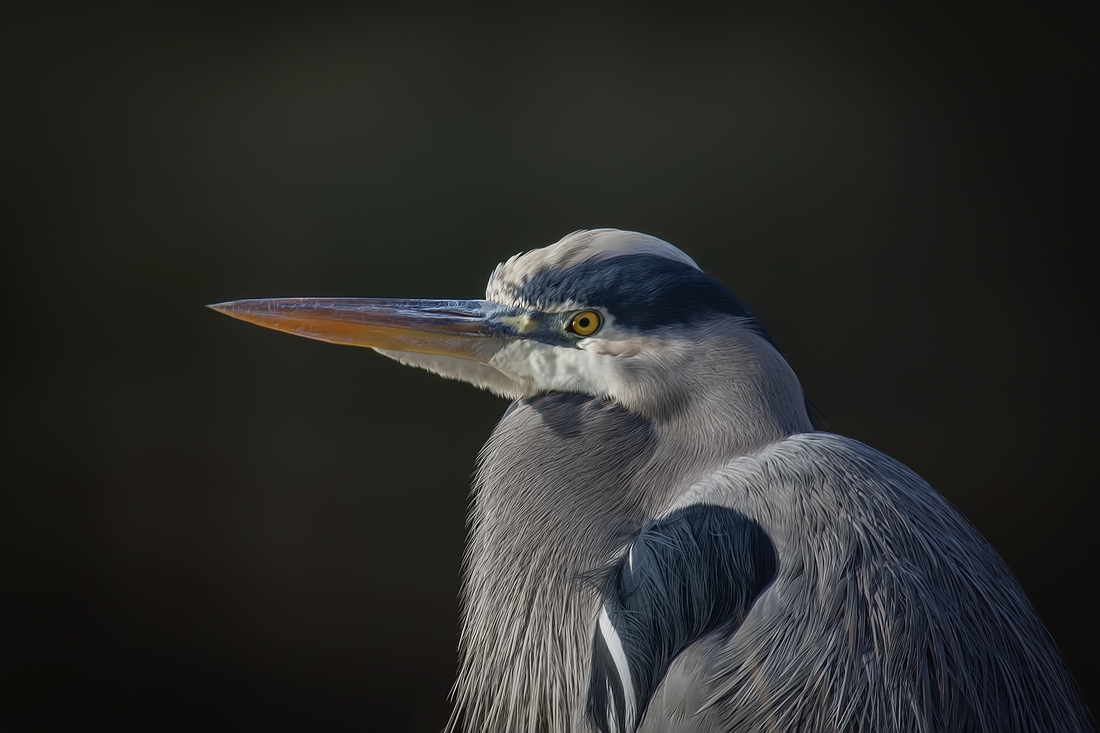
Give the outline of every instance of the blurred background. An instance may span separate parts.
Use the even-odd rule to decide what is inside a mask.
[[[213,314],[203,304],[246,297],[305,295],[477,297],[496,262],[579,229],[613,225],[667,238],[746,298],[774,334],[833,430],[859,438],[912,466],[958,505],[1007,559],[1059,643],[1094,711],[1100,707],[1095,593],[1096,270],[1085,254],[1097,244],[1098,8],[1092,1],[1073,8],[1021,4],[885,10],[883,5],[736,3],[672,14],[661,4],[523,6],[379,4],[298,8],[248,4],[40,5],[0,19],[4,63],[0,198],[6,368],[0,501],[0,727],[4,730],[286,730],[439,731],[455,669],[459,582],[469,481],[477,451],[506,405],[497,398],[362,351],[291,338]]]

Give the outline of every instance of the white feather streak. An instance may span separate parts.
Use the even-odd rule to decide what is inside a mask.
[[[621,640],[610,619],[606,607],[602,607],[599,619],[599,628],[617,669],[624,694],[625,704],[625,719],[621,730],[628,731],[634,731],[636,708],[632,678],[625,652]]]

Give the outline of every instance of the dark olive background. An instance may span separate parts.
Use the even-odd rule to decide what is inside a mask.
[[[914,467],[961,508],[1007,559],[1063,649],[1094,710],[1100,701],[1095,603],[1095,264],[1085,258],[1097,240],[1097,4],[1071,6],[953,4],[908,12],[856,5],[731,4],[675,13],[658,4],[581,6],[401,5],[278,7],[268,5],[46,6],[3,18],[2,209],[5,383],[0,559],[0,728],[83,730],[437,730],[445,720],[455,665],[459,583],[469,479],[478,449],[506,405],[497,398],[359,350],[319,344],[241,324],[202,306],[241,297],[302,295],[477,296],[496,261],[586,227],[634,228],[672,240],[756,307],[834,430],[863,440]]]

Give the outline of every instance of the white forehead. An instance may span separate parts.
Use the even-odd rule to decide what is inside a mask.
[[[539,272],[550,270],[564,271],[585,262],[622,256],[643,254],[659,256],[685,264],[698,269],[698,265],[682,251],[665,241],[643,233],[606,228],[577,231],[546,247],[515,255],[496,267],[489,280],[486,292],[486,298],[500,302],[510,302],[516,287]]]

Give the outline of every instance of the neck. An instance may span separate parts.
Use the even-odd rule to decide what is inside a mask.
[[[779,404],[791,403],[790,409],[776,413],[762,411],[761,404],[776,404],[776,393],[762,390],[753,370],[775,374],[772,364],[747,363],[745,354],[707,353],[704,374],[729,373],[710,394],[689,383],[687,393],[705,395],[664,415],[644,417],[613,402],[577,394],[552,393],[522,401],[503,418],[483,450],[474,493],[466,568],[460,672],[455,687],[456,707],[451,726],[480,731],[583,731],[584,704],[593,631],[600,601],[592,578],[618,556],[648,518],[659,516],[693,483],[737,455],[748,453],[792,433],[809,428],[798,383],[781,357],[769,348],[764,353],[774,355],[790,378]],[[694,368],[680,376],[689,382]]]
[[[504,417],[483,451],[474,494],[464,596],[462,663],[456,688],[456,715],[470,731],[563,731],[580,729],[592,627],[598,600],[590,575],[608,563],[645,517],[630,479],[654,454],[655,435],[646,422],[615,405],[583,395],[555,393],[524,401]],[[597,476],[584,466],[605,466]]]

